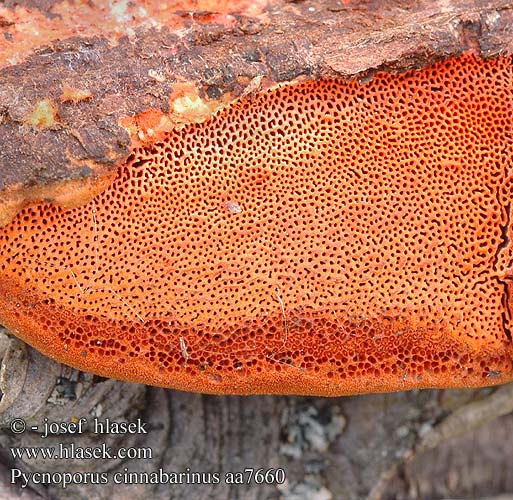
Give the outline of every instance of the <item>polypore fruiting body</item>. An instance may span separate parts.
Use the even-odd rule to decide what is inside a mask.
[[[85,207],[67,211],[47,204],[27,209],[0,232],[0,318],[14,333],[55,359],[101,375],[182,389],[215,393],[293,393],[331,395],[425,387],[477,386],[503,382],[513,377],[509,303],[510,223],[511,114],[513,109],[510,58],[481,61],[469,55],[401,75],[380,74],[364,85],[331,80],[301,83],[279,88],[234,105],[201,124],[189,125],[170,133],[166,140],[132,152],[112,186]]]

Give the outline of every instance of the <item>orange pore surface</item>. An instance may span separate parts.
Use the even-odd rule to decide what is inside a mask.
[[[285,86],[235,104],[203,123],[186,126],[151,146],[133,151],[112,186],[85,207],[67,211],[47,204],[26,209],[0,233],[0,320],[20,337],[55,359],[106,376],[181,389],[214,393],[290,393],[334,395],[425,387],[481,386],[504,382],[513,378],[509,301],[511,252],[509,215],[512,159],[512,60],[506,57],[483,61],[469,55],[403,75],[380,74],[367,83],[321,80]]]

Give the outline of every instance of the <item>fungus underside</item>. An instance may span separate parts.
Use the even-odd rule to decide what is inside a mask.
[[[214,393],[291,393],[333,395],[427,387],[478,386],[504,382],[513,378],[510,324],[510,269],[513,256],[510,244],[512,72],[511,57],[481,60],[469,54],[401,75],[379,74],[367,84],[327,80],[297,83],[242,100],[204,122],[175,130],[164,140],[133,151],[110,188],[83,207],[71,210],[43,204],[24,209],[0,234],[0,319],[17,335],[56,360],[106,376],[183,389]]]

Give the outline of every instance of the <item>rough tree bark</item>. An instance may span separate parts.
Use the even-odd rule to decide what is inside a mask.
[[[4,332],[1,337],[0,406],[1,445],[0,498],[215,498],[356,499],[485,497],[512,491],[513,384],[494,389],[426,391],[329,399],[285,396],[224,397],[185,393],[103,379],[76,371],[49,360]],[[0,223],[5,223],[25,204],[47,199],[70,206],[83,202],[106,186],[134,145],[150,141],[180,123],[202,119],[241,96],[261,91],[278,83],[325,76],[366,79],[378,70],[399,71],[420,66],[472,49],[484,57],[513,54],[513,2],[503,0],[391,1],[305,1],[233,2],[235,10],[205,1],[195,12],[174,4],[157,15],[152,1],[143,2],[147,15],[137,14],[133,4],[115,12],[97,2],[66,4],[52,0],[41,2],[27,0],[0,4],[0,167]],[[13,458],[11,449],[22,446],[70,446],[151,449],[153,458],[77,460]],[[162,484],[114,482],[115,473],[160,471],[204,473],[199,484]],[[225,473],[248,469],[283,469],[287,475],[283,484],[227,484]],[[91,432],[94,418],[146,423],[146,434],[104,435]],[[13,472],[78,472],[76,483],[62,487],[62,476],[52,476],[53,484],[11,485]],[[45,418],[50,422],[89,421],[83,433],[40,437]],[[173,103],[185,96],[202,105],[180,111]],[[85,473],[105,473],[106,484],[94,485]],[[12,433],[13,420],[40,430]],[[20,40],[20,33],[44,33],[47,39],[32,35]],[[215,473],[220,473],[220,484],[213,484]],[[74,19],[66,9],[77,9]]]

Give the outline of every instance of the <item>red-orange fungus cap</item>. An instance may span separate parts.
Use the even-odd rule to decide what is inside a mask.
[[[380,74],[367,83],[320,80],[285,86],[235,104],[201,124],[189,125],[171,132],[165,140],[133,151],[112,186],[86,206],[68,211],[48,204],[28,208],[0,232],[0,321],[28,343],[57,360],[100,375],[187,390],[215,393],[290,393],[332,395],[429,387],[482,386],[513,379],[510,304],[513,254],[510,221],[511,206],[513,85],[511,57],[483,60],[467,55],[402,75]]]

